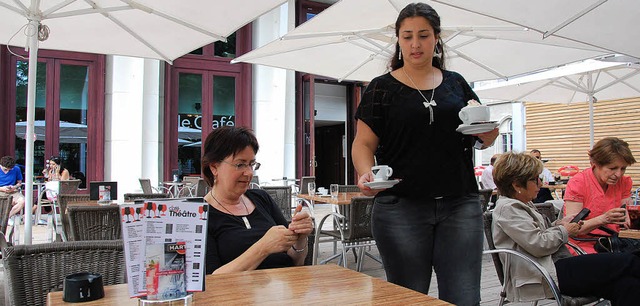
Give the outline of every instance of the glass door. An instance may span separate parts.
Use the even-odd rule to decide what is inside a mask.
[[[297,143],[297,173],[297,177],[308,176],[315,176],[315,169],[317,165],[315,155],[315,125],[314,121],[315,115],[315,105],[314,100],[315,88],[314,84],[315,80],[313,75],[306,74],[302,76],[302,83],[300,87],[301,101],[297,108]]]

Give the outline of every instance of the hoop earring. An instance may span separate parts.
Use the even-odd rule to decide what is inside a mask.
[[[442,53],[440,51],[441,45],[442,44],[438,41],[434,49],[433,57],[436,58],[440,58],[442,57]]]

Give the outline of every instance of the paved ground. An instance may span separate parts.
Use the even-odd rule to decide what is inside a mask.
[[[483,260],[483,264],[481,290],[481,305],[498,305],[500,286],[492,262],[489,256],[485,256]],[[378,278],[385,279],[384,271],[379,263],[369,258],[365,258],[362,273]],[[33,227],[33,235],[32,240],[34,244],[46,242],[46,226],[41,225]],[[315,209],[316,219],[318,220],[323,216],[331,211],[330,205],[324,204],[317,204]],[[320,253],[319,258],[325,258],[333,253],[333,248],[331,243],[322,243],[320,246]],[[4,270],[0,267],[0,304],[4,303]],[[434,276],[432,280],[429,295],[437,297],[437,284]],[[354,258],[353,253],[348,254],[348,267],[352,269],[356,269],[356,264]],[[554,305],[553,301],[539,303],[539,305]],[[511,303],[508,305],[530,305],[530,303]],[[374,246],[370,252],[375,255],[379,254]]]

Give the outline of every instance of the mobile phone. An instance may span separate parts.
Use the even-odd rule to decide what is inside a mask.
[[[569,222],[574,223],[576,223],[584,219],[589,215],[590,211],[588,208],[584,208]]]
[[[626,203],[622,205],[621,208],[625,209],[623,213],[623,216],[626,216]]]

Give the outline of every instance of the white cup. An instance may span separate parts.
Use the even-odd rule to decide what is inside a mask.
[[[481,105],[473,106],[475,105],[470,105],[461,109],[459,113],[459,118],[462,120],[463,124],[468,125],[472,123],[479,122],[485,122],[490,121],[490,110],[488,106]]]
[[[393,172],[392,168],[386,165],[377,165],[379,166],[374,166],[371,168],[372,172],[374,175],[374,181],[385,181],[389,179],[393,173]]]
[[[327,189],[323,187],[319,187],[318,190],[318,192],[322,195],[326,195],[328,194],[328,190]]]

